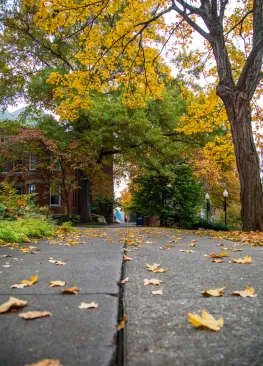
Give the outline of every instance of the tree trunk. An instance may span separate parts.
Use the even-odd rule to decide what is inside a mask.
[[[88,180],[84,178],[82,173],[80,171],[80,178],[81,176],[80,183],[80,218],[81,222],[87,223],[91,223],[92,222],[91,205],[91,195],[90,184]]]
[[[239,174],[240,188],[242,227],[243,231],[254,231],[258,230],[263,231],[263,201],[262,186],[260,176],[260,167],[259,160],[254,141],[251,124],[251,113],[250,102],[247,98],[246,94],[241,92],[233,91],[228,98],[221,94],[219,89],[218,94],[224,102],[227,112],[231,127],[237,166]]]

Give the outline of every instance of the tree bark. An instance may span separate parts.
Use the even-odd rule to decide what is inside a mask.
[[[91,203],[91,195],[90,182],[84,177],[82,172],[80,172],[80,202],[79,200],[80,208],[80,218],[81,222],[87,223],[91,223],[92,222]]]
[[[263,199],[262,186],[260,176],[260,164],[253,137],[251,122],[251,109],[249,100],[244,92],[232,91],[231,95],[227,95],[223,93],[220,87],[218,87],[217,92],[223,101],[225,105],[231,127],[237,166],[239,174],[241,192],[240,193],[241,203],[242,211],[241,209],[242,227],[243,231],[254,231],[258,230],[263,231]]]

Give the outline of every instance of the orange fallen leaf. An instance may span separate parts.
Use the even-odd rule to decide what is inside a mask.
[[[131,257],[127,256],[124,254],[123,253],[123,257],[124,261],[130,261],[133,259]]]
[[[159,284],[163,283],[163,281],[155,279],[149,279],[151,280],[145,279],[144,280],[144,286],[153,285],[161,285]]]
[[[222,259],[221,259],[213,259],[212,262],[217,263],[222,263],[226,261]]]
[[[73,294],[78,295],[78,292],[81,290],[77,287],[76,286],[69,288],[65,289],[61,289],[62,293],[69,294]]]
[[[243,264],[251,264],[252,262],[252,258],[246,255],[245,255],[243,259],[241,258],[236,258],[238,259],[232,258],[232,262],[234,263]]]
[[[35,363],[31,364],[27,364],[24,366],[62,366],[62,365],[59,360],[55,359],[45,359],[41,360]]]
[[[21,280],[20,282],[21,284],[25,284],[29,286],[30,286],[37,282],[38,281],[38,277],[36,274],[35,276],[31,276],[30,280]]]
[[[15,284],[10,287],[11,288],[16,288],[23,289],[25,287],[30,286],[27,284]]]
[[[187,250],[181,249],[180,252],[192,253],[195,251],[191,250]]]
[[[48,287],[52,287],[63,286],[67,283],[63,281],[51,281],[49,282],[50,286]]]
[[[52,316],[52,314],[51,312],[43,311],[44,312],[36,311],[28,311],[30,312],[20,313],[19,316],[20,317],[26,320],[29,319],[34,319],[39,318]]]
[[[224,320],[222,316],[217,320],[210,314],[205,310],[203,308],[201,315],[190,313],[188,313],[188,319],[191,324],[195,327],[199,327],[202,326],[212,330],[216,331],[220,330],[223,326],[224,324]]]
[[[127,278],[126,278],[121,281],[120,280],[120,284],[124,284],[128,282],[129,278],[128,276]]]
[[[147,270],[152,271],[157,269],[160,265],[160,264],[155,263],[152,265],[146,264],[146,266]]]
[[[205,296],[212,296],[217,297],[222,296],[224,295],[224,291],[225,287],[221,288],[209,290],[206,290],[199,293],[203,294]]]
[[[117,327],[117,331],[121,331],[120,330],[125,328],[127,321],[127,316],[128,315],[124,314],[123,318],[122,318]]]
[[[153,293],[151,294],[158,295],[163,295],[163,291],[161,290],[156,290],[151,292]]]
[[[80,306],[78,307],[81,309],[86,309],[97,308],[98,306],[99,305],[94,302],[89,303],[81,302]]]
[[[0,313],[4,313],[10,310],[19,308],[23,307],[27,305],[27,301],[22,300],[12,297],[10,297],[9,300],[1,305],[0,306]]]
[[[207,256],[210,258],[219,258],[226,257],[230,257],[231,255],[230,253],[226,253],[222,252],[223,253],[215,254],[217,253],[213,253]]]
[[[258,296],[255,292],[255,289],[253,287],[249,287],[244,290],[242,291],[235,291],[231,294],[234,295],[235,295],[243,297],[253,297],[251,298]]]

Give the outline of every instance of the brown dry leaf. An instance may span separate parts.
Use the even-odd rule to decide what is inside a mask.
[[[160,264],[155,263],[152,265],[146,264],[146,266],[147,270],[152,271],[156,270],[160,265]]]
[[[132,258],[128,256],[127,257],[124,253],[123,255],[123,259],[124,261],[128,261],[132,260]]]
[[[192,253],[195,251],[191,250],[187,250],[181,249],[180,252]]]
[[[161,250],[164,250],[169,249],[174,247],[171,245],[167,245],[163,247],[160,247]]]
[[[168,271],[168,268],[158,268],[154,270],[151,272],[158,273],[164,273]]]
[[[217,253],[213,253],[207,256],[210,258],[219,258],[226,257],[230,257],[231,255],[230,253],[226,253],[222,252],[223,253],[215,254]]]
[[[48,287],[52,287],[63,286],[67,283],[63,281],[53,281],[49,282],[49,284],[50,286]]]
[[[27,364],[24,366],[62,366],[62,365],[59,360],[55,359],[44,359],[42,360],[41,360],[33,364]]]
[[[221,259],[213,259],[212,262],[217,263],[222,263],[226,261],[222,259]]]
[[[156,290],[151,292],[153,293],[151,294],[158,295],[163,295],[163,291],[161,290]]]
[[[28,311],[30,312],[20,313],[19,316],[20,317],[26,320],[30,319],[34,319],[39,318],[52,316],[52,314],[51,312],[43,311],[44,312],[38,311]]]
[[[11,288],[17,288],[22,289],[27,286],[28,286],[30,285],[26,284],[22,283],[24,284],[15,284],[10,287]]]
[[[242,291],[235,291],[231,294],[234,295],[235,295],[243,297],[252,297],[252,298],[257,296],[256,292],[255,294],[255,289],[253,287],[249,287],[244,290]]]
[[[224,291],[225,287],[221,288],[209,290],[206,290],[199,293],[203,294],[205,296],[212,296],[217,297],[222,296],[224,295]]]
[[[191,324],[195,327],[198,327],[203,326],[209,329],[216,331],[220,330],[223,326],[224,324],[224,320],[222,316],[217,320],[210,314],[205,310],[203,308],[201,316],[197,314],[189,313],[188,314],[188,319]]]
[[[121,331],[120,330],[125,328],[127,321],[127,316],[125,313],[123,317],[121,320],[118,325],[117,330],[117,331]]]
[[[99,305],[94,302],[89,303],[81,302],[80,306],[78,307],[81,309],[86,309],[97,308],[98,306]]]
[[[76,286],[69,288],[65,289],[61,289],[62,293],[69,294],[73,294],[78,295],[78,292],[81,290],[77,287]]]
[[[232,262],[234,263],[243,264],[251,264],[252,262],[252,258],[246,255],[245,255],[243,259],[241,258],[236,258],[238,259],[232,258]]]
[[[151,280],[145,279],[144,280],[144,286],[153,285],[161,285],[159,284],[163,283],[163,281],[155,279],[149,279]]]
[[[225,245],[222,243],[220,243],[215,245],[218,247],[223,247]]]
[[[31,276],[30,280],[21,280],[20,283],[22,284],[26,284],[30,286],[37,282],[38,281],[38,277],[36,274],[35,276]]]
[[[23,307],[27,305],[27,301],[22,300],[12,297],[10,297],[8,301],[1,305],[0,306],[0,313],[4,313],[10,310],[19,308]]]
[[[124,284],[128,282],[129,278],[128,276],[127,278],[126,278],[121,281],[120,280],[120,284]]]

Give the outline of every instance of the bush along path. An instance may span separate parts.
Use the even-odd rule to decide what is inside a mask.
[[[228,365],[259,365],[263,363],[262,315],[262,278],[263,246],[255,246],[256,239],[241,237],[242,242],[231,241],[211,232],[210,237],[198,232],[185,232],[172,229],[146,228],[103,228],[99,229],[83,229],[67,235],[62,232],[55,238],[20,246],[8,244],[0,248],[0,340],[1,344],[0,363],[6,366],[35,365],[39,366],[118,365]]]

